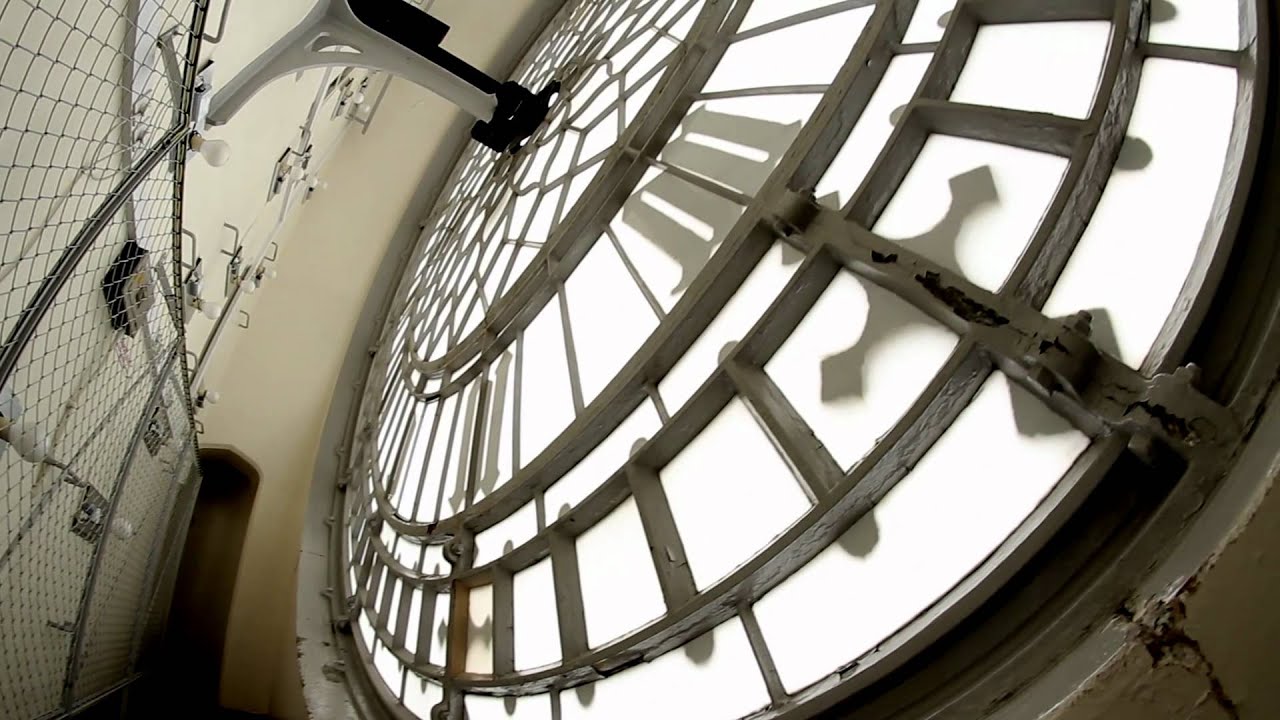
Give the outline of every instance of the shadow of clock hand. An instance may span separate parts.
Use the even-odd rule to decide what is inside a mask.
[[[889,238],[909,250],[933,261],[951,271],[962,274],[958,256],[958,241],[964,226],[980,211],[988,207],[999,205],[1000,199],[990,166],[977,166],[948,180],[951,201],[946,214],[933,228],[916,236],[903,238]]]
[[[887,290],[863,280],[869,307],[865,326],[860,336],[848,349],[827,357],[821,361],[821,397],[824,404],[864,395],[867,356],[878,345],[910,325],[932,326],[932,322],[919,311]],[[905,248],[930,259],[944,267],[959,272],[956,244],[964,223],[982,208],[998,202],[998,196],[989,166],[980,166],[950,179],[951,203],[945,216],[930,230],[918,236],[896,241]]]
[[[681,277],[669,294],[676,295],[687,289],[719,243],[740,217],[742,208],[732,201],[663,172],[637,191],[624,205],[621,219],[681,268]],[[663,149],[662,160],[743,193],[754,194],[766,180],[782,155],[799,133],[802,123],[786,124],[714,111],[702,107],[689,114],[682,123],[682,132]],[[709,239],[688,227],[689,221],[666,211],[667,206],[711,229]],[[698,141],[699,136],[731,143],[744,148],[742,155]],[[645,202],[646,195],[661,202]]]

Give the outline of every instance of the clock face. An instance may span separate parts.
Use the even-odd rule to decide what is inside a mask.
[[[1241,193],[1239,144],[1254,131],[1240,62],[1253,11],[1248,4],[1140,18],[1126,2],[1041,7],[1010,1],[958,6],[950,0],[867,3],[823,0],[571,0],[514,76],[528,87],[564,84],[546,123],[514,157],[468,146],[427,222],[384,326],[353,443],[344,537],[346,577],[370,665],[400,703],[424,718],[440,702],[478,717],[595,718],[802,716],[899,665],[995,592],[1099,484],[1125,447],[1108,399],[1076,391],[1070,367],[1034,365],[1028,338],[1075,338],[1120,387],[1137,387],[1181,361],[1226,230],[1219,209]],[[1141,294],[1129,279],[1143,267]]]
[[[463,339],[480,327],[499,298],[511,289],[545,248],[559,240],[558,231],[606,164],[617,164],[616,152],[636,118],[644,112],[664,76],[688,54],[688,35],[705,9],[705,0],[677,0],[668,2],[572,3],[515,78],[527,87],[542,88],[555,79],[563,88],[547,120],[517,156],[497,154],[478,144],[469,147],[423,234],[417,276],[408,299],[410,351],[413,362],[435,369]]]

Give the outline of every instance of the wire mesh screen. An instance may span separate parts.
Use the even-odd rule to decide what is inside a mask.
[[[198,480],[184,341],[181,252],[181,192],[198,51],[207,3],[202,0],[0,0],[0,230],[3,234],[0,270],[0,413],[0,543],[0,717],[49,717],[69,713],[136,676],[148,642],[154,641],[181,531]]]

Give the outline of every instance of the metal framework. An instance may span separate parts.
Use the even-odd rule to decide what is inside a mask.
[[[0,383],[8,400],[0,414],[4,541],[0,565],[0,666],[0,714],[14,719],[70,715],[139,679],[164,629],[168,600],[199,484],[184,342],[181,253],[183,185],[196,72],[207,3],[184,0],[139,0],[54,4],[12,0],[0,4],[0,148],[0,223],[4,238],[0,290],[4,303]]]
[[[431,717],[462,718],[465,695],[552,695],[552,716],[559,718],[558,692],[592,683],[680,648],[734,616],[741,619],[769,692],[771,704],[752,717],[809,717],[841,701],[887,717],[916,701],[873,686],[927,650],[951,661],[997,642],[1024,640],[1030,590],[1008,602],[1023,604],[986,639],[954,644],[966,619],[1006,587],[1058,587],[1087,574],[1066,537],[1117,537],[1110,580],[1079,591],[1081,600],[1046,627],[1067,644],[1130,591],[1137,573],[1178,530],[1177,519],[1227,471],[1269,384],[1275,349],[1254,345],[1253,366],[1225,383],[1229,359],[1194,350],[1214,303],[1239,301],[1218,287],[1232,257],[1248,193],[1264,122],[1269,20],[1262,4],[1241,2],[1239,52],[1153,43],[1148,37],[1153,7],[1143,0],[966,0],[957,4],[938,43],[905,43],[916,0],[844,1],[739,32],[751,1],[571,3],[525,63],[523,81],[562,80],[568,97],[605,87],[611,48],[598,35],[662,14],[657,37],[668,36],[688,11],[698,17],[654,70],[640,109],[620,112],[617,139],[584,159],[578,152],[555,179],[537,153],[567,141],[557,110],[521,156],[500,159],[472,151],[460,162],[423,234],[377,346],[336,501],[332,600],[338,629],[350,644],[352,673],[367,673],[388,714],[408,717],[400,697],[413,675],[440,684],[443,697]],[[981,566],[916,619],[826,681],[791,694],[783,687],[751,606],[866,515],[926,454],[996,370],[1054,410],[1092,440],[1051,494]],[[1109,354],[1088,313],[1050,318],[1041,311],[1092,217],[1120,157],[1146,59],[1169,58],[1238,69],[1238,103],[1222,181],[1194,268],[1144,364],[1132,368]],[[608,226],[653,168],[743,208],[740,216],[670,310],[646,294],[661,322],[597,395],[584,394],[570,331],[565,333],[574,416],[543,450],[523,458],[517,432],[514,475],[495,489],[478,476],[490,407],[503,403],[503,389],[489,376],[514,361],[516,417],[522,396],[519,347],[536,317],[559,302],[562,324],[569,328],[565,283],[597,242],[613,241]],[[843,469],[764,368],[836,276],[847,271],[891,293],[960,337],[952,356],[914,404],[852,469]],[[688,170],[663,153],[695,103],[719,96],[701,91],[734,41],[872,4],[870,20],[809,120],[759,187],[747,192]],[[1064,178],[1029,244],[999,290],[986,289],[950,267],[872,232],[932,134],[981,140],[1066,158]],[[713,586],[698,589],[658,474],[736,397],[744,401],[786,460],[813,505],[787,531]],[[981,27],[1070,20],[1109,22],[1109,41],[1089,115],[1082,119],[967,104],[950,99]],[[602,442],[642,404],[660,399],[657,387],[770,249],[781,241],[800,267],[746,335],[731,348],[689,401],[673,412],[654,401],[663,425],[587,498],[559,515],[547,508],[546,491]],[[602,646],[588,643],[576,540],[626,501],[635,501],[666,609],[659,619]],[[928,69],[861,188],[838,211],[817,202],[814,189],[867,106],[894,56],[931,53]],[[550,557],[562,660],[547,667],[517,672],[514,660],[514,575]],[[440,486],[434,514],[420,512],[422,481],[407,513],[397,493],[414,461],[409,438],[425,425],[463,465],[451,513]],[[996,698],[1051,663],[1050,650],[1020,647],[1026,662],[1017,672],[961,690],[950,686],[963,664],[907,685],[976,705],[971,696]],[[488,562],[476,562],[476,536],[531,504],[536,508],[537,534]],[[492,672],[467,672],[471,591],[492,587]],[[361,623],[401,668],[401,687],[389,687],[371,671],[374,656]],[[436,602],[448,602],[445,657],[431,653]],[[386,530],[422,546],[409,562],[383,539]],[[554,208],[535,242],[526,237],[544,202]],[[409,626],[411,588],[423,591],[419,626]],[[496,250],[506,243],[530,250],[525,264]],[[624,93],[585,123],[594,123],[627,102]],[[566,189],[578,176],[588,179],[574,202]],[[816,89],[761,87],[749,92],[779,94]],[[448,567],[429,567],[428,553],[438,552]],[[464,409],[446,417],[446,401]],[[525,197],[536,209],[516,212]]]

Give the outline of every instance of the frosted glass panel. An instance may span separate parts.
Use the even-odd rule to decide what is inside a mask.
[[[1061,180],[1067,159],[999,144],[938,135],[933,135],[926,141],[917,160],[874,227],[876,233],[899,242],[908,249],[964,275],[991,292],[999,289],[1032,237]]]
[[[423,474],[421,497],[414,518],[418,522],[431,520],[437,518],[437,509],[442,503],[442,486],[445,476],[451,442],[455,442],[454,435],[461,395],[454,393],[440,402],[440,415]]]
[[[941,39],[951,12],[956,4],[956,0],[918,0],[916,10],[904,36],[904,43],[916,43],[935,42]]]
[[[409,612],[406,625],[407,631],[404,635],[404,649],[411,654],[417,654],[419,635],[418,629],[422,620],[422,608],[424,593],[423,589],[419,587],[410,587],[411,594]]]
[[[493,673],[493,589],[492,585],[471,588],[469,592],[469,618],[470,626],[467,636],[467,645],[465,670],[471,673]]]
[[[751,6],[739,27],[739,31],[745,31],[807,12],[835,4],[839,0],[755,0]]]
[[[1099,344],[1135,369],[1141,365],[1176,302],[1196,256],[1220,184],[1235,108],[1237,75],[1231,68],[1154,58],[1144,63],[1136,104],[1128,130],[1129,138],[1089,225],[1044,309],[1049,316],[1060,316],[1084,309],[1093,311]]]
[[[788,466],[742,401],[736,398],[659,473],[697,588],[708,588],[765,547],[810,508],[810,503]]]
[[[880,83],[846,141],[832,162],[816,189],[816,195],[821,202],[832,208],[842,208],[852,197],[871,169],[895,127],[894,112],[908,103],[913,96],[932,58],[931,54],[922,53],[897,56],[891,60]]]
[[[669,412],[676,413],[718,366],[721,351],[728,343],[738,341],[744,336],[776,298],[799,266],[799,258],[788,258],[781,245],[775,245],[761,260],[707,328],[668,373],[659,384],[661,396]]]
[[[645,400],[609,435],[584,458],[546,491],[545,500],[549,523],[561,517],[562,513],[577,505],[619,469],[629,458],[637,442],[651,438],[661,426],[661,421],[651,401]]]
[[[385,604],[379,597],[379,613],[386,613],[388,620],[385,628],[390,632],[394,634],[397,628],[396,625],[400,605],[401,593],[405,587],[405,583],[398,580],[393,580],[392,594],[389,601]]]
[[[1239,26],[1240,4],[1218,0],[1154,0],[1152,4],[1149,36],[1149,40],[1154,43],[1235,50],[1240,49]]]
[[[462,398],[458,426],[455,430],[446,480],[444,503],[441,512],[442,517],[458,513],[466,506],[466,495],[470,475],[473,446],[476,441],[477,419],[481,410],[480,406],[482,381],[476,380],[464,388],[460,394]]]
[[[406,708],[421,718],[429,718],[431,709],[443,699],[443,691],[440,685],[409,671],[406,677],[403,701]]]
[[[505,547],[518,547],[532,538],[538,531],[535,503],[529,502],[488,529],[477,533],[475,537],[476,549],[475,565],[483,565],[497,559],[508,552]]]
[[[436,403],[430,403],[416,413],[407,448],[405,449],[393,498],[396,514],[406,519],[413,518],[416,509],[414,504],[420,504],[420,490],[423,482],[422,471],[428,455],[433,423],[438,409]]]
[[[554,586],[552,560],[547,558],[514,575],[513,584],[514,624],[514,657],[516,670],[525,670],[553,664],[561,659],[560,638]]]
[[[421,570],[425,573],[432,575],[439,575],[447,572],[448,567],[444,560],[443,549],[443,545],[437,544],[427,544],[424,549]]]
[[[372,648],[376,640],[376,633],[368,617],[368,612],[360,611],[357,621],[357,625],[361,633],[361,636],[365,643],[366,647]]]
[[[398,693],[401,686],[403,669],[393,653],[383,645],[380,640],[373,644],[372,654],[375,668],[382,680],[393,693]]]
[[[597,647],[637,629],[664,614],[665,606],[635,501],[630,498],[576,540],[587,634],[590,647]]]
[[[596,243],[565,283],[565,291],[584,404],[590,404],[658,325],[658,317],[633,279],[611,242],[604,237]]]
[[[507,482],[513,474],[514,454],[515,377],[516,370],[514,350],[509,349],[497,358],[489,368],[488,408],[480,442],[479,466],[475,487],[475,501],[479,501]]]
[[[407,567],[415,567],[421,558],[422,550],[422,546],[407,537],[395,536],[395,542],[391,544],[386,544],[389,550],[393,548],[392,552],[397,562]],[[389,528],[389,525],[384,525],[384,528]],[[391,535],[395,535],[394,530]]]
[[[830,83],[844,62],[871,15],[873,7],[864,7],[795,25],[733,43],[704,87],[704,92],[717,92],[760,87],[823,84]]]
[[[806,566],[766,595],[755,605],[755,613],[787,691],[797,691],[867,652],[927,608],[980,564],[1038,505],[1088,444],[1088,439],[997,372],[985,384],[969,406],[909,474],[899,482],[872,511]]]
[[[559,302],[554,296],[525,330],[521,344],[521,398],[519,459],[522,466],[536,457],[575,417]]]
[[[446,657],[448,628],[449,622],[449,608],[451,596],[445,593],[440,593],[436,595],[435,606],[435,619],[433,624],[432,643],[429,654],[430,663],[437,665],[443,665]]]
[[[850,470],[899,419],[938,372],[957,344],[957,336],[896,295],[843,271],[837,275],[799,325],[764,368],[843,469]]]
[[[561,692],[562,720],[651,720],[655,718],[696,718],[700,720],[728,720],[746,716],[768,704],[769,698],[741,622],[734,617],[682,649],[670,652],[649,663],[641,663],[593,685],[585,692]],[[591,702],[583,702],[584,694]]]
[[[541,695],[522,697],[500,697],[469,695],[465,697],[466,720],[549,720],[552,716],[550,695]]]
[[[951,98],[958,102],[1003,107],[1080,118],[1088,117],[1107,48],[1111,24],[1105,21],[1092,22],[1049,22],[989,25],[979,28],[972,48]]]

